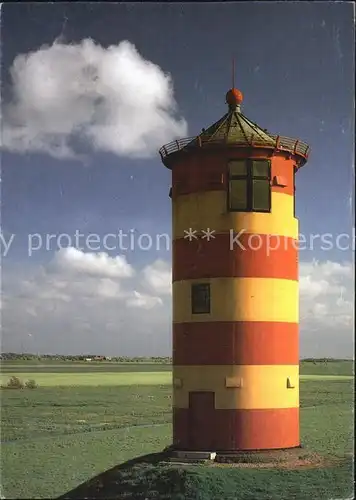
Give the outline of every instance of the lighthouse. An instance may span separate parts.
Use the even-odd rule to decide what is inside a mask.
[[[163,164],[172,171],[172,187],[170,193],[172,201],[173,359],[173,449],[186,451],[237,452],[248,450],[277,450],[300,446],[299,421],[299,351],[298,222],[295,212],[295,174],[308,160],[309,146],[299,140],[269,133],[245,116],[242,110],[243,94],[233,87],[226,94],[227,109],[223,117],[194,137],[175,141],[162,147],[160,153]]]

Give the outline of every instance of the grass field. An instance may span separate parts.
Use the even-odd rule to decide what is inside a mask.
[[[5,382],[14,374],[23,380],[35,379],[40,387],[34,390],[1,390],[2,408],[1,440],[2,444],[2,492],[6,498],[55,498],[95,475],[139,455],[159,451],[171,442],[171,367],[167,365],[148,364],[80,363],[51,363],[43,364],[2,362],[1,367],[1,383]],[[303,445],[322,454],[343,459],[339,466],[326,469],[302,471],[250,471],[234,470],[231,480],[236,482],[236,499],[308,499],[325,500],[349,497],[352,485],[351,468],[353,414],[353,363],[346,362],[301,363],[301,428]]]

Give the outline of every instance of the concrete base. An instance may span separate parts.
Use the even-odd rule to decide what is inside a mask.
[[[211,462],[215,460],[216,456],[216,452],[210,451],[193,451],[175,450],[170,451],[169,462],[188,463],[202,463]]]
[[[298,447],[285,449],[265,450],[244,450],[232,452],[217,452],[215,461],[221,463],[251,463],[249,464],[258,463],[277,463],[293,461],[297,459],[305,458],[309,454],[299,446]]]
[[[326,461],[316,454],[306,450],[302,446],[286,449],[238,451],[200,451],[178,450],[171,446],[165,449],[167,460],[169,462],[181,465],[188,464],[204,464],[214,466],[219,466],[250,467],[257,468],[274,467],[291,468],[321,466]]]

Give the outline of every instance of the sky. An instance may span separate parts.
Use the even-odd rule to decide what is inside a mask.
[[[171,286],[171,172],[162,165],[157,149],[174,139],[196,135],[226,114],[225,94],[231,86],[231,60],[235,58],[235,84],[244,94],[242,110],[247,117],[273,133],[299,139],[311,145],[310,161],[298,172],[296,209],[300,227],[300,353],[302,357],[352,357],[354,328],[353,284],[354,278],[354,6],[350,3],[319,2],[148,4],[89,3],[3,4],[1,10],[1,102],[2,140],[1,161],[2,351],[74,354],[88,353],[129,356],[163,356],[171,354],[172,291]]]

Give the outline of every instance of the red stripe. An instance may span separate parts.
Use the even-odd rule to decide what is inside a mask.
[[[250,410],[221,410],[216,409],[206,412],[204,425],[199,426],[197,420],[189,409],[173,408],[173,442],[176,449],[202,451],[229,451],[292,448],[300,445],[299,426],[299,408]]]
[[[214,238],[209,241],[200,237],[191,241],[181,238],[173,241],[172,249],[173,257],[173,281],[202,278],[229,277],[256,277],[298,280],[298,255],[297,240],[290,238],[274,235],[249,234],[245,233],[237,238],[237,234],[232,235],[226,234],[214,234]]]
[[[172,182],[173,200],[179,195],[210,191],[226,191],[228,184],[228,161],[234,158],[246,158],[251,159],[251,150],[247,149],[231,150],[231,148],[221,149],[217,150],[211,149],[197,149],[198,154],[186,154],[182,157],[183,161],[176,161],[172,170]],[[255,149],[253,153],[254,159],[271,159],[271,177],[283,177],[287,184],[283,187],[272,184],[271,191],[292,195],[294,194],[294,186],[293,179],[295,159],[287,159],[284,153],[278,153],[273,156],[265,150]],[[204,173],[202,176],[202,165],[204,165]]]
[[[173,364],[178,365],[286,365],[299,365],[299,342],[298,335],[299,325],[295,323],[273,322],[207,322],[173,323]]]

